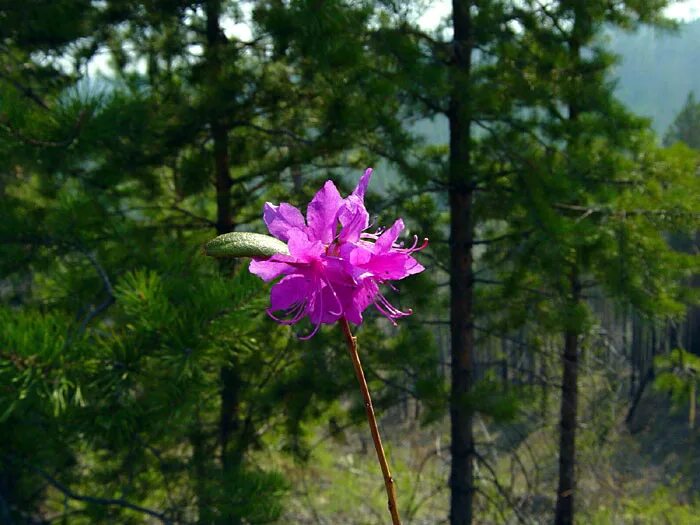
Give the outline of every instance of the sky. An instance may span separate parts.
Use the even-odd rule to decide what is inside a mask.
[[[672,6],[667,9],[667,15],[670,17],[686,21],[694,20],[700,17],[700,0],[689,0]]]
[[[700,0],[686,0],[672,4],[666,11],[666,15],[677,20],[688,21],[700,18]],[[432,2],[431,6],[420,19],[420,23],[427,28],[433,28],[437,26],[444,17],[449,15],[451,11],[451,0],[437,0]]]

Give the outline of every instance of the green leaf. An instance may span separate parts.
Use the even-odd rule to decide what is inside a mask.
[[[245,232],[233,232],[221,235],[208,242],[204,248],[205,254],[209,256],[221,258],[246,257],[269,257],[276,254],[289,254],[287,246],[284,242],[270,236],[261,234]]]

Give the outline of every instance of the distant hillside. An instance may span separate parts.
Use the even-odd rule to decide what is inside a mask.
[[[700,96],[700,19],[682,25],[678,32],[671,33],[648,28],[644,28],[634,34],[618,32],[613,33],[609,38],[610,49],[621,57],[621,62],[617,68],[618,86],[618,96],[635,113],[653,118],[654,127],[659,134],[663,134],[685,101],[688,93],[693,89]]]

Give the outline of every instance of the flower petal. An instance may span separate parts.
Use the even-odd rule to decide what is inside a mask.
[[[309,262],[315,259],[318,259],[324,251],[323,243],[319,241],[310,241],[307,234],[297,229],[289,230],[288,248],[291,255],[300,261]]]
[[[302,213],[295,207],[287,203],[282,203],[278,206],[266,201],[263,210],[263,218],[271,234],[280,240],[287,241],[289,237],[289,231],[293,229],[306,230],[306,225]]]
[[[366,308],[373,304],[379,289],[377,284],[373,280],[367,279],[360,285],[354,288],[352,296],[352,301],[350,305],[346,307],[346,318],[351,322],[358,325],[362,322],[363,319],[362,314]]]
[[[362,232],[369,226],[369,215],[361,198],[353,194],[346,199],[338,215],[338,218],[342,227],[339,236],[340,243],[354,243],[358,241]]]
[[[293,272],[295,268],[288,263],[295,261],[295,258],[280,254],[266,259],[251,259],[249,266],[249,271],[255,275],[268,282],[281,275],[284,275]]]
[[[272,287],[270,297],[271,301],[270,312],[280,311],[287,310],[297,304],[306,300],[310,286],[310,280],[301,274],[293,274],[286,277]]]
[[[317,325],[321,323],[326,324],[331,324],[335,322],[343,316],[343,309],[335,290],[331,288],[328,284],[323,284],[320,289],[316,289],[313,300],[309,306],[308,316],[313,325]]]
[[[416,274],[421,272],[425,270],[425,267],[420,264],[414,257],[408,256],[404,270],[406,272],[406,276]]]
[[[365,268],[374,274],[380,281],[399,280],[404,278],[409,275],[406,270],[408,255],[397,252],[389,252],[373,256],[369,263],[365,264]]]
[[[404,225],[403,220],[399,218],[394,223],[394,224],[381,235],[380,235],[375,244],[375,253],[384,253],[390,250],[400,234],[404,229]]]
[[[373,172],[373,168],[367,168],[364,173],[361,177],[356,188],[355,189],[352,194],[358,197],[363,200]]]
[[[307,219],[308,227],[310,232],[309,237],[312,240],[318,240],[325,244],[329,244],[335,236],[337,216],[339,210],[343,204],[343,200],[333,182],[329,180],[324,185],[322,189],[318,191],[307,208]]]

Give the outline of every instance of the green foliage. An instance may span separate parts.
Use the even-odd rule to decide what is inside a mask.
[[[258,470],[233,469],[221,474],[217,470],[203,482],[208,495],[216,504],[203,510],[199,518],[200,522],[207,523],[241,523],[241,517],[246,518],[242,523],[259,524],[274,523],[283,513],[286,493],[289,488],[288,483],[282,475],[276,472],[271,473]]]
[[[346,24],[366,24],[370,10],[337,4],[322,15],[311,5],[260,4],[254,8],[251,42],[228,34],[225,40],[206,30],[209,15],[220,9],[220,22],[246,16],[238,3],[212,1],[205,3],[56,3],[61,16],[80,11],[80,16],[45,25],[57,13],[45,6],[36,13],[35,30],[19,25],[5,36],[0,81],[0,300],[0,432],[4,437],[0,451],[0,521],[28,522],[55,515],[69,523],[143,523],[145,508],[173,523],[265,523],[278,519],[291,486],[279,472],[250,459],[262,447],[280,448],[298,458],[308,457],[309,439],[304,422],[335,414],[342,423],[363,421],[362,411],[340,409],[338,401],[349,391],[356,394],[355,379],[337,334],[321,334],[301,347],[291,328],[278,326],[264,315],[270,290],[234,260],[219,264],[201,254],[203,242],[212,237],[220,213],[228,204],[230,224],[261,229],[260,208],[265,200],[304,202],[322,179],[340,174],[345,166],[367,167],[371,146],[407,136],[396,124],[399,103],[392,83],[379,74],[369,74],[362,36]],[[443,409],[435,348],[428,330],[413,328],[424,344],[397,363],[395,357],[411,340],[404,335],[389,342],[380,329],[369,327],[361,340],[370,349],[365,362],[399,385],[416,375],[412,396],[428,398],[436,415]],[[115,70],[110,78],[85,78],[85,61],[108,49]],[[220,167],[222,141],[213,128],[223,129],[231,191],[226,195],[214,173]],[[378,408],[397,402],[396,389],[380,381],[375,386]],[[26,19],[20,8],[0,7],[5,19]],[[237,255],[254,255],[248,242]],[[434,365],[432,374],[421,374],[427,361]],[[46,443],[36,439],[37,431],[52,437]]]
[[[81,407],[85,405],[79,372],[74,365],[86,356],[86,343],[79,334],[66,333],[66,328],[71,326],[70,320],[60,313],[43,314],[35,311],[14,311],[6,307],[0,310],[0,345],[2,360],[0,367],[0,379],[4,386],[0,400],[0,423],[8,424],[8,420],[20,420],[29,414],[36,413],[56,417],[75,407]]]
[[[492,375],[479,380],[468,396],[466,402],[475,411],[490,417],[500,423],[513,421],[517,415],[520,404],[525,402],[527,397],[525,389],[520,389],[517,387],[504,386],[503,381],[492,376]]]
[[[587,512],[587,522],[593,525],[600,525],[615,523],[649,525],[661,523],[684,525],[691,525],[697,522],[699,504],[694,501],[685,501],[677,496],[678,490],[677,486],[660,487],[648,494],[632,498],[623,497],[611,506],[602,506],[597,509],[592,509]]]
[[[264,201],[304,203],[326,177],[348,186],[347,174],[383,159],[368,200],[381,225],[403,215],[411,233],[431,237],[431,248],[420,255],[429,270],[402,285],[397,301],[417,312],[395,329],[370,310],[357,334],[378,413],[392,423],[397,407],[413,407],[417,422],[439,435],[448,407],[447,263],[450,253],[446,202],[449,147],[429,142],[424,130],[440,128],[456,78],[448,72],[454,49],[443,33],[425,34],[412,23],[418,4],[325,2],[261,2],[251,5],[225,0],[137,2],[60,0],[0,5],[5,34],[0,45],[0,516],[1,523],[62,521],[71,525],[160,521],[209,524],[270,523],[299,503],[299,472],[331,480],[313,499],[333,520],[351,518],[369,500],[384,507],[373,460],[357,460],[371,475],[358,484],[352,449],[318,449],[329,433],[339,443],[345,428],[364,421],[364,406],[338,330],[327,326],[312,340],[301,344],[295,336],[306,327],[281,327],[264,315],[270,290],[238,260],[216,261],[202,255],[202,247],[218,230],[263,230],[260,209]],[[529,369],[550,373],[557,361],[545,352],[561,346],[561,332],[569,330],[586,338],[598,324],[591,306],[571,292],[571,270],[576,270],[587,291],[594,288],[648,316],[679,317],[698,294],[685,284],[698,268],[697,255],[668,249],[668,237],[688,239],[698,225],[698,154],[681,144],[659,149],[645,127],[614,100],[607,74],[614,61],[595,39],[606,23],[624,27],[655,20],[661,2],[587,3],[581,26],[570,2],[556,2],[552,13],[535,3],[483,2],[474,12],[479,58],[469,79],[457,78],[473,106],[470,167],[474,188],[478,383],[463,402],[470,412],[499,428],[517,424],[534,402],[541,386],[509,384],[513,354],[531,360]],[[420,458],[391,445],[405,434],[402,426],[385,440],[406,495],[406,514],[413,519],[433,519],[445,501],[425,510],[422,499],[444,490],[445,468],[430,446],[419,444]],[[205,246],[207,255],[249,256],[283,251],[284,245],[260,234],[232,232]],[[686,403],[691,355],[671,353],[659,366],[658,385]],[[588,52],[572,62],[563,38],[575,27]],[[89,60],[108,55],[113,69],[108,77],[86,76]],[[690,100],[674,133],[680,138],[694,106]],[[575,101],[581,105],[577,123],[561,112]],[[478,489],[492,499],[504,496],[485,480]],[[234,22],[247,21],[250,38],[231,31]],[[425,495],[417,488],[424,468],[432,485]],[[494,521],[503,517],[497,506],[487,503]],[[500,376],[493,372],[502,359],[507,368]]]
[[[212,470],[212,460],[181,450],[186,443],[211,450],[213,444],[207,421],[216,421],[218,367],[234,354],[252,387],[251,393],[265,394],[256,381],[268,375],[258,356],[267,348],[273,349],[282,342],[273,334],[261,337],[257,325],[267,295],[259,282],[243,270],[232,280],[218,277],[204,259],[181,258],[166,250],[157,271],[145,268],[124,274],[114,285],[115,307],[104,330],[89,335],[60,313],[46,314],[26,309],[20,312],[5,309],[0,316],[3,349],[2,384],[3,433],[14,438],[3,446],[12,470],[30,465],[43,473],[53,461],[50,454],[60,454],[63,480],[74,477],[71,457],[90,458],[95,468],[74,479],[73,491],[94,495],[94,486],[113,494],[128,475],[139,488],[130,503],[159,506],[168,482],[179,485],[165,513],[185,512],[193,495],[215,515],[206,518],[203,505],[199,511],[202,521],[231,523],[243,518],[256,523],[266,523],[278,516],[285,484],[278,474],[242,466],[230,471]],[[108,510],[97,504],[84,507],[87,523],[109,522],[121,515],[113,508]],[[56,435],[50,447],[25,439],[38,424]],[[31,447],[42,446],[43,453]]]
[[[694,428],[698,398],[698,386],[700,374],[700,357],[677,347],[668,354],[655,357],[654,364],[658,371],[654,384],[657,389],[669,393],[673,404],[677,407],[689,406],[689,412],[688,419],[690,428]]]

